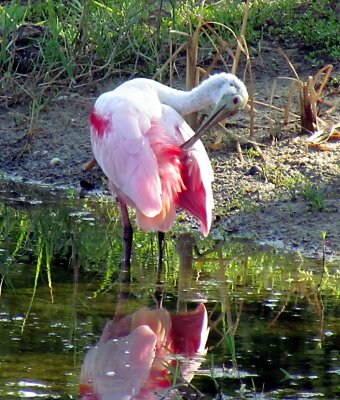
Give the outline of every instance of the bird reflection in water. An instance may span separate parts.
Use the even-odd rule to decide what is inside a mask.
[[[118,305],[114,319],[107,323],[97,344],[89,349],[86,355],[82,366],[80,378],[80,393],[83,399],[90,400],[99,400],[158,399],[177,384],[181,382],[190,382],[200,366],[206,351],[206,344],[209,332],[207,310],[202,302],[194,311],[187,311],[172,315],[162,306],[154,310],[143,308],[127,316],[122,316],[122,311],[127,300],[126,293],[121,293],[120,303]],[[180,270],[186,267],[191,270],[192,263],[180,263]]]

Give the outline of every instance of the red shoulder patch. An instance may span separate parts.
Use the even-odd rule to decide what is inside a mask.
[[[104,132],[108,130],[110,123],[109,118],[106,118],[99,115],[94,108],[91,113],[90,117],[90,121],[91,125],[94,129],[97,132],[98,136],[103,136]]]

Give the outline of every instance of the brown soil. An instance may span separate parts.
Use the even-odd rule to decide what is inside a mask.
[[[221,150],[212,150],[208,147],[214,142],[215,132],[203,139],[209,151],[215,171],[214,193],[216,201],[216,217],[212,234],[253,238],[262,243],[269,243],[287,250],[294,249],[313,256],[319,256],[322,251],[321,231],[327,232],[326,252],[329,258],[340,259],[340,141],[329,142],[329,150],[323,151],[307,146],[307,136],[300,134],[297,121],[284,127],[279,123],[283,114],[258,105],[255,128],[255,140],[260,143],[264,159],[258,157],[248,145],[242,145],[244,161],[240,161],[233,142],[227,134],[224,138],[224,144]],[[48,103],[31,123],[29,101],[0,109],[0,172],[6,177],[24,182],[29,182],[66,188],[75,188],[80,191],[88,190],[88,196],[93,192],[92,187],[102,190],[106,190],[98,167],[88,173],[82,169],[92,157],[89,136],[88,116],[95,98],[100,92],[116,86],[118,80],[97,88],[91,93],[65,91]],[[268,104],[274,79],[278,76],[293,76],[284,60],[274,73],[269,50],[266,62],[259,57],[253,61],[256,99]],[[249,119],[246,112],[242,112],[227,124],[228,131],[247,138]],[[288,81],[279,79],[274,97],[274,105],[280,107],[287,97]],[[328,97],[338,107],[327,119],[335,123],[340,122],[339,97]],[[299,64],[298,70],[304,76],[317,71]],[[293,48],[289,55],[294,63],[301,62],[301,56]],[[339,64],[332,75],[339,77]],[[299,113],[296,102],[293,110]],[[310,188],[309,197],[304,189]],[[301,176],[310,182],[308,186]],[[28,145],[27,151],[21,152]],[[268,118],[273,118],[272,124]]]

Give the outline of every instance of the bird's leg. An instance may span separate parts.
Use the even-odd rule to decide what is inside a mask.
[[[123,275],[122,282],[130,282],[130,277],[131,257],[132,249],[133,233],[133,229],[130,220],[127,207],[124,201],[119,198],[118,197],[118,201],[121,209],[122,219],[123,230],[124,244],[124,251],[123,269],[122,271]]]
[[[159,251],[158,266],[158,272],[156,285],[155,296],[158,308],[162,307],[163,293],[163,287],[164,283],[162,277],[163,279],[163,263],[164,251],[165,237],[165,233],[163,232],[158,231],[158,247]]]
[[[158,278],[157,283],[162,283],[163,267],[164,250],[165,240],[165,233],[163,232],[158,231],[158,247],[159,251],[158,266]]]

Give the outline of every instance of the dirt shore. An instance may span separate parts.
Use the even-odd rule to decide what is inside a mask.
[[[326,252],[329,259],[340,259],[340,140],[328,142],[329,149],[324,151],[307,146],[307,136],[299,134],[298,120],[284,127],[279,124],[283,114],[268,108],[257,106],[254,140],[261,144],[262,157],[247,144],[242,144],[243,162],[239,158],[234,142],[229,135],[237,134],[244,138],[249,136],[249,116],[243,111],[226,125],[229,133],[224,135],[222,149],[212,150],[210,146],[214,143],[216,131],[203,139],[208,149],[215,172],[214,193],[216,203],[214,228],[226,236],[248,237],[263,243],[268,243],[288,250],[293,249],[311,256],[319,256],[322,252],[322,232],[326,232]],[[93,89],[92,93],[77,92],[66,90],[48,103],[32,122],[30,105],[24,101],[10,107],[0,107],[0,172],[3,176],[20,181],[80,190],[86,190],[92,187],[106,190],[99,167],[87,173],[82,168],[92,157],[89,136],[88,116],[96,95],[115,86],[120,81],[116,80]],[[286,66],[279,71],[265,70],[258,60],[259,65],[255,69],[255,99],[268,104],[272,91],[272,83],[277,76],[292,75]],[[287,81],[279,80],[274,95],[274,105],[281,108],[287,96]],[[339,97],[330,97],[337,109],[326,119],[332,123],[340,122]],[[334,74],[339,76],[339,67]],[[299,108],[295,101],[295,112]],[[31,140],[27,133],[32,132]]]

